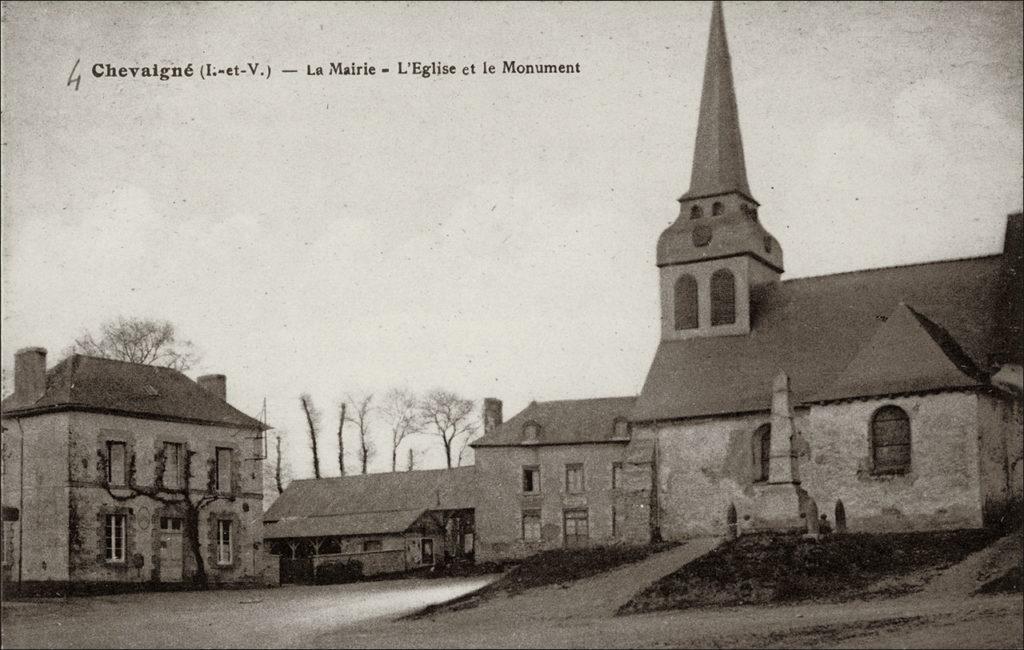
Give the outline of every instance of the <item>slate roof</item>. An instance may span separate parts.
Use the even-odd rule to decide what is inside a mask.
[[[407,530],[425,510],[473,509],[476,503],[476,474],[474,466],[450,469],[386,473],[292,481],[264,515],[264,537],[271,538],[394,533]]]
[[[267,429],[265,425],[207,391],[179,371],[164,367],[133,363],[75,354],[68,357],[47,371],[45,392],[38,400],[25,404],[17,393],[7,397],[0,406],[4,416],[23,416],[47,412],[72,410],[102,412],[154,419],[216,425],[249,429]]]
[[[614,427],[616,418],[627,419],[636,402],[637,397],[612,397],[591,399],[533,402],[522,411],[498,427],[495,431],[480,438],[473,443],[472,447],[568,444],[591,442],[608,442],[616,440]],[[524,442],[523,429],[528,422],[540,425],[540,434],[537,443]]]
[[[808,402],[959,387],[984,383],[978,368],[987,368],[1000,304],[1001,255],[876,269],[785,281],[769,286],[753,308],[751,334],[661,342],[632,415],[633,421],[653,421],[766,410],[770,409],[772,379],[781,369],[788,373],[796,402]],[[928,353],[928,363],[912,372],[907,364],[912,360],[899,346],[909,339]],[[870,373],[864,354],[887,365]],[[884,328],[890,318],[896,318],[900,329]],[[912,318],[896,310],[902,301]]]

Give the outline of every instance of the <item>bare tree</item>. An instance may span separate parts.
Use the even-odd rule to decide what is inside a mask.
[[[403,389],[391,389],[385,395],[380,410],[384,417],[390,430],[391,464],[392,473],[397,471],[397,460],[399,448],[405,439],[422,431],[422,424],[416,396],[410,391]]]
[[[343,401],[340,406],[340,415],[337,433],[338,445],[338,461],[340,473],[340,476],[345,476],[344,457],[344,450],[343,429],[346,419],[346,413],[347,405]]]
[[[429,392],[420,402],[420,413],[427,425],[426,432],[439,438],[444,449],[448,469],[453,467],[454,446],[457,440],[470,439],[477,431],[479,427],[474,418],[475,409],[473,400],[466,399],[453,392],[436,389]]]
[[[313,463],[314,475],[317,479],[321,478],[320,463],[318,448],[318,432],[320,417],[320,413],[313,403],[311,395],[307,393],[303,393],[300,397],[300,401],[304,412],[308,427]]]
[[[210,504],[219,500],[231,502],[235,500],[234,491],[219,491],[217,481],[217,466],[213,458],[207,462],[207,473],[205,486],[202,490],[191,489],[193,476],[192,465],[196,453],[186,443],[181,446],[183,456],[180,465],[180,477],[175,477],[173,485],[165,485],[165,472],[167,465],[166,447],[161,447],[154,455],[154,484],[143,486],[136,483],[136,453],[128,455],[123,486],[110,484],[111,474],[108,470],[110,460],[105,449],[98,450],[98,469],[103,487],[115,501],[126,502],[139,497],[145,497],[176,510],[182,514],[184,519],[184,531],[192,557],[196,566],[196,572],[192,577],[192,582],[198,587],[207,588],[208,581],[199,533],[200,513]]]
[[[412,447],[408,447],[407,452],[407,464],[406,471],[412,471],[415,469],[416,455],[416,450]]]
[[[479,432],[475,431],[463,437],[457,457],[457,465],[460,467],[467,464],[471,465],[475,463],[475,456],[474,451],[470,445],[471,442],[480,437]]]
[[[359,442],[358,450],[361,472],[366,475],[369,460],[376,452],[370,436],[370,417],[373,411],[372,401],[374,396],[372,392],[360,397],[349,396],[347,400],[353,404],[353,414],[347,417],[347,421],[356,424]]]
[[[150,319],[118,317],[101,325],[98,335],[86,331],[64,351],[66,355],[78,353],[143,364],[160,365],[183,371],[192,367],[199,359],[191,341],[177,339],[174,325],[168,321]]]

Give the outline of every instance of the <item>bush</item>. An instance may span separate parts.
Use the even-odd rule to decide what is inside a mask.
[[[362,563],[355,559],[322,564],[316,567],[314,573],[314,582],[319,585],[344,583],[358,580],[363,577],[363,570]]]

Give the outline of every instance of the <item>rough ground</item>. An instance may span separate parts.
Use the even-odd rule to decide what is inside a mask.
[[[817,541],[794,535],[767,534],[744,536],[721,547],[649,586],[623,608],[623,613],[637,613],[694,607],[807,602],[844,602],[855,598],[890,597],[919,591],[938,573],[991,545],[996,538],[991,532],[980,530],[962,530],[912,533],[854,534],[828,537]]]

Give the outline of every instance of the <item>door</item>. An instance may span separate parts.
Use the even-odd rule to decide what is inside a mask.
[[[433,540],[431,539],[423,538],[421,545],[421,553],[422,563],[432,565],[434,564],[433,545]]]
[[[182,519],[174,517],[160,517],[160,581],[165,582],[180,582],[183,578],[183,552]]]

